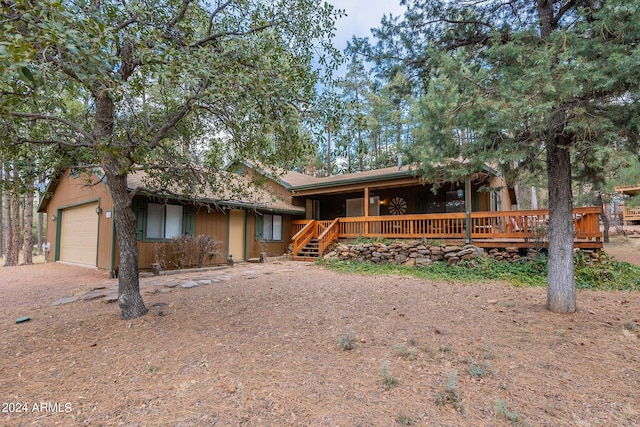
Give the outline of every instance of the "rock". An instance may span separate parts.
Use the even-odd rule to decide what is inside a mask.
[[[193,288],[198,286],[200,285],[196,282],[192,281],[189,281],[184,283],[180,286],[183,288]]]
[[[82,300],[85,301],[90,301],[95,299],[104,298],[107,294],[108,293],[104,290],[100,290],[96,291],[90,292],[82,296]]]
[[[394,259],[396,263],[400,265],[401,264],[405,263],[407,260],[407,256],[403,254],[397,254]]]
[[[68,304],[74,302],[75,302],[79,299],[78,298],[77,296],[71,296],[73,297],[68,297],[59,299],[55,301],[52,305],[53,306],[58,306]]]
[[[416,265],[416,261],[415,258],[410,258],[403,264],[408,267],[412,267]]]
[[[456,253],[456,256],[461,258],[467,255],[474,254],[475,254],[475,250],[472,248],[466,248],[468,249],[464,249]]]
[[[213,282],[209,279],[202,279],[197,281],[197,283],[200,285],[209,285]]]
[[[454,256],[455,257],[452,257],[448,258],[447,263],[448,266],[455,264],[459,261],[459,258]]]

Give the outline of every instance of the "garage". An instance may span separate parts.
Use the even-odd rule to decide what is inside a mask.
[[[59,261],[64,262],[95,267],[97,260],[98,236],[98,225],[99,215],[95,212],[98,207],[98,203],[90,203],[62,210],[61,215],[60,234],[60,252]]]

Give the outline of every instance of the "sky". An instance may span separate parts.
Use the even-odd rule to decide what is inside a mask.
[[[346,10],[347,17],[340,18],[336,24],[337,31],[334,41],[336,48],[342,51],[346,47],[347,41],[351,40],[353,35],[360,37],[367,37],[371,38],[371,28],[378,27],[383,15],[392,13],[395,17],[402,15],[405,7],[400,5],[400,0],[326,0],[337,8]]]

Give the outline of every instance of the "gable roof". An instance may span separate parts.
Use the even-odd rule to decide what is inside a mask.
[[[419,179],[419,176],[415,170],[409,166],[403,166],[399,168],[395,166],[386,168],[357,172],[346,174],[323,177],[310,177],[312,180],[300,180],[291,186],[291,190],[300,190],[326,188],[356,183],[367,183],[379,181],[383,181],[400,178],[414,178]]]
[[[354,183],[361,183],[408,177],[419,177],[413,166],[404,166],[400,167],[396,166],[346,174],[334,175],[323,177],[317,177],[293,171],[287,171],[280,169],[274,169],[252,161],[243,161],[244,165],[254,170],[267,177],[277,181],[289,190],[293,190],[330,187]]]
[[[196,203],[212,204],[234,208],[244,208],[301,215],[305,213],[305,207],[296,206],[264,188],[253,185],[247,180],[235,174],[223,171],[217,173],[223,177],[217,182],[223,185],[215,190],[208,188],[202,193],[193,198]],[[145,182],[148,174],[139,171],[128,174],[127,181],[129,190],[133,191],[142,188],[138,193],[148,196],[159,195],[160,191],[156,189],[148,189]],[[180,198],[181,189],[175,188],[173,198]]]
[[[218,181],[225,186],[215,191],[208,189],[194,197],[190,201],[204,204],[210,204],[232,208],[252,209],[269,212],[289,213],[295,215],[304,215],[305,207],[296,206],[264,188],[253,185],[238,175],[226,172],[221,172],[224,176]],[[149,187],[146,180],[148,176],[144,171],[131,172],[127,177],[127,186],[129,191],[136,191],[140,194],[149,197],[153,196],[164,197],[169,199],[189,201],[185,198],[180,196],[181,188],[163,189]],[[50,198],[60,183],[66,171],[63,171],[49,182],[46,192],[50,195],[42,199],[38,208],[38,212],[45,212]],[[108,184],[103,176],[99,176],[107,186]],[[241,187],[243,191],[236,191]]]
[[[277,181],[287,189],[295,194],[298,191],[316,190],[316,194],[325,188],[328,189],[343,186],[357,184],[364,184],[402,179],[407,182],[411,181],[415,183],[422,182],[422,178],[416,165],[406,165],[389,167],[345,174],[322,177],[316,177],[293,171],[274,170],[271,168],[252,161],[243,161],[244,165],[257,171],[263,175]],[[489,165],[484,165],[482,172],[495,175],[498,173]]]

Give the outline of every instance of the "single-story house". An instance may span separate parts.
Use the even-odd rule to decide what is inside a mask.
[[[209,236],[217,241],[217,249],[207,254],[207,264],[223,263],[231,256],[235,261],[255,258],[264,253],[269,256],[283,255],[291,245],[294,256],[311,244],[319,245],[316,256],[338,239],[365,237],[453,239],[488,246],[495,245],[529,247],[549,218],[546,210],[514,211],[515,193],[498,173],[488,168],[471,175],[463,182],[446,182],[434,192],[409,165],[327,177],[315,177],[291,171],[275,174],[253,163],[245,162],[231,166],[224,180],[262,181],[263,185],[251,194],[239,196],[228,190],[213,194],[206,193],[189,200],[148,190],[142,173],[133,173],[127,178],[130,191],[134,192],[133,208],[136,215],[140,269],[147,269],[157,262],[163,246],[180,236]],[[89,177],[67,170],[49,184],[46,198],[40,203],[39,212],[47,213],[48,261],[68,262],[117,272],[118,254],[112,199],[106,183],[98,171]],[[575,208],[576,244],[593,248],[602,247],[598,223],[599,207]]]
[[[128,185],[131,191],[137,191],[133,201],[133,209],[137,218],[137,233],[140,269],[149,269],[157,260],[159,245],[179,236],[212,236],[217,242],[217,250],[206,258],[208,264],[224,263],[230,257],[239,261],[258,256],[263,253],[270,255],[281,255],[286,252],[291,234],[291,225],[294,218],[304,218],[305,207],[293,205],[290,193],[278,184],[272,183],[270,192],[265,189],[253,189],[250,195],[238,196],[205,194],[198,198],[196,203],[138,190],[144,186],[144,173],[133,173],[128,176]],[[115,276],[119,263],[113,201],[104,177],[98,172],[78,174],[71,170],[67,170],[49,183],[38,211],[47,214],[47,227],[46,240],[49,249],[46,254],[47,261],[63,262],[109,270]]]

